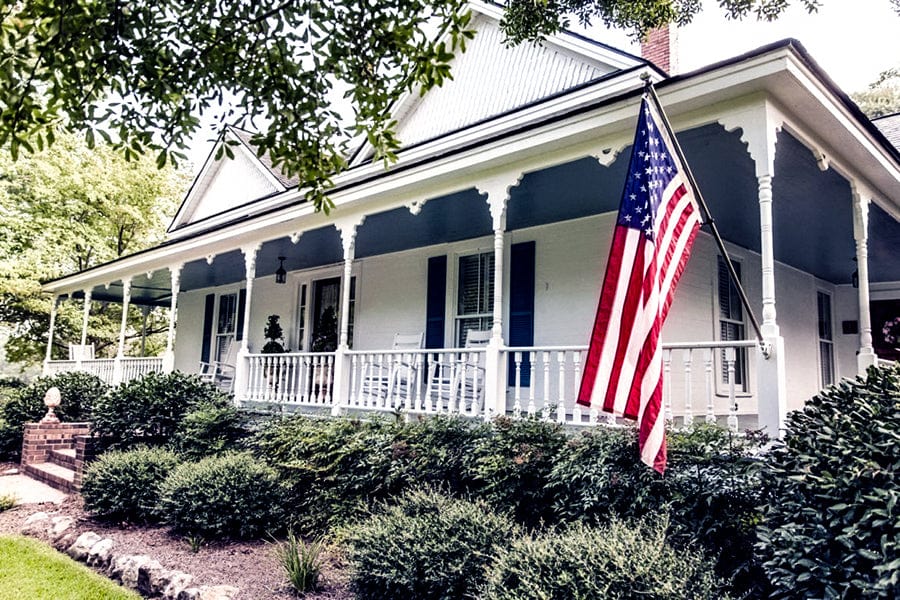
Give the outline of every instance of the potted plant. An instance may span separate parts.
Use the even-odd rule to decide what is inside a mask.
[[[267,319],[267,323],[264,329],[264,336],[267,341],[261,349],[261,353],[266,354],[284,353],[285,349],[282,343],[284,341],[283,336],[283,330],[279,323],[280,315],[270,315]]]

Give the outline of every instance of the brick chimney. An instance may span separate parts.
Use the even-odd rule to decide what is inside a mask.
[[[641,57],[648,60],[670,75],[676,74],[678,69],[677,54],[677,29],[671,24],[651,31],[641,43]]]

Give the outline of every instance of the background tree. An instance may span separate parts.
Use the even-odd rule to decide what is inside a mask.
[[[473,35],[464,0],[378,0],[374,2],[301,0],[193,0],[160,0],[153,2],[22,0],[6,3],[0,16],[0,145],[8,145],[12,156],[53,143],[56,126],[83,134],[90,147],[99,136],[109,141],[128,158],[154,152],[160,165],[184,158],[182,151],[201,125],[198,115],[213,112],[221,123],[259,130],[252,143],[289,175],[297,175],[310,200],[326,210],[330,207],[326,194],[334,174],[346,167],[346,154],[353,140],[366,139],[374,146],[376,159],[391,160],[399,144],[389,109],[404,93],[426,90],[450,78],[450,61]],[[503,26],[511,42],[538,39],[561,28],[572,18],[626,28],[638,36],[667,22],[688,23],[701,9],[701,0],[507,0]],[[792,0],[719,0],[720,6],[732,17],[776,18]],[[338,114],[334,101],[342,95],[351,103],[352,114]],[[793,0],[811,11],[817,8],[819,0]]]
[[[879,79],[870,85],[868,89],[851,95],[851,97],[865,114],[871,119],[900,112],[900,68],[893,68],[881,73]],[[895,4],[900,8],[900,0],[896,0]]]
[[[44,357],[51,300],[40,294],[40,281],[96,265],[161,241],[168,221],[187,184],[186,174],[170,167],[160,170],[150,157],[126,161],[122,154],[103,143],[90,149],[83,140],[71,134],[61,134],[51,148],[13,160],[8,153],[0,154],[0,221],[3,233],[0,237],[0,322],[11,330],[5,351],[10,361],[35,363]],[[89,325],[89,338],[102,355],[115,351],[121,318],[121,305],[95,302]],[[61,302],[56,328],[56,357],[65,357],[68,342],[80,342],[82,311],[80,302]],[[150,333],[165,327],[166,315],[157,314],[148,319]],[[133,336],[138,336],[141,319],[140,308],[132,307],[130,317],[134,326]]]

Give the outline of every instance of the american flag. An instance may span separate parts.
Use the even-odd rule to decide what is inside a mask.
[[[663,117],[645,95],[642,103],[625,186],[621,202],[578,398],[580,404],[595,407],[638,421],[641,460],[661,473],[666,465],[665,420],[662,414],[662,364],[660,332],[701,222],[699,209],[686,175],[686,168],[680,161],[666,130],[660,127]]]

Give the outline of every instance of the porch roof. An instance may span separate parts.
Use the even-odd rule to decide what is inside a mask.
[[[479,175],[515,161],[526,174],[510,196],[509,229],[614,210],[618,206],[626,150],[607,168],[584,156],[595,153],[602,135],[600,148],[619,149],[630,136],[639,89],[629,88],[615,96],[592,100],[590,86],[535,105],[530,112],[515,111],[405,150],[395,166],[386,170],[377,165],[362,165],[338,176],[332,195],[337,206],[331,217],[315,213],[302,199],[302,190],[292,190],[206,223],[152,248],[85,271],[47,282],[43,288],[49,293],[78,295],[81,290],[93,288],[95,299],[121,298],[120,278],[131,276],[134,303],[166,304],[170,293],[167,266],[184,263],[183,290],[243,279],[243,262],[239,247],[265,240],[257,261],[257,277],[274,273],[279,255],[298,254],[287,237],[300,231],[308,266],[337,262],[342,258],[334,223],[364,212],[369,215],[358,236],[357,257],[445,241],[455,228],[451,215],[464,215],[468,238],[485,234],[462,205],[485,207],[477,217],[486,214],[485,201],[471,187]],[[737,133],[729,133],[695,113],[709,106],[762,92],[782,102],[818,111],[799,115],[830,148],[841,148],[841,162],[866,175],[871,186],[881,192],[870,214],[872,280],[900,280],[900,267],[892,266],[888,256],[900,245],[900,230],[893,215],[900,215],[900,154],[816,65],[796,41],[786,40],[701,70],[664,81],[658,87],[710,204],[725,236],[740,245],[758,251],[758,215],[753,164]],[[847,282],[852,268],[852,221],[846,180],[833,170],[817,174],[811,152],[788,133],[779,134],[775,184],[776,258],[834,282]],[[538,191],[568,173],[572,176],[562,201],[542,202]],[[405,207],[428,199],[454,199],[454,210],[426,211],[414,218]],[[776,174],[783,168],[807,174],[793,181],[780,181]],[[792,222],[803,229],[804,236],[778,224]],[[809,243],[810,223],[818,226],[815,243]],[[202,260],[208,255],[219,255],[210,267]],[[290,269],[304,268],[299,264],[285,264]],[[416,218],[415,228],[403,225]]]

